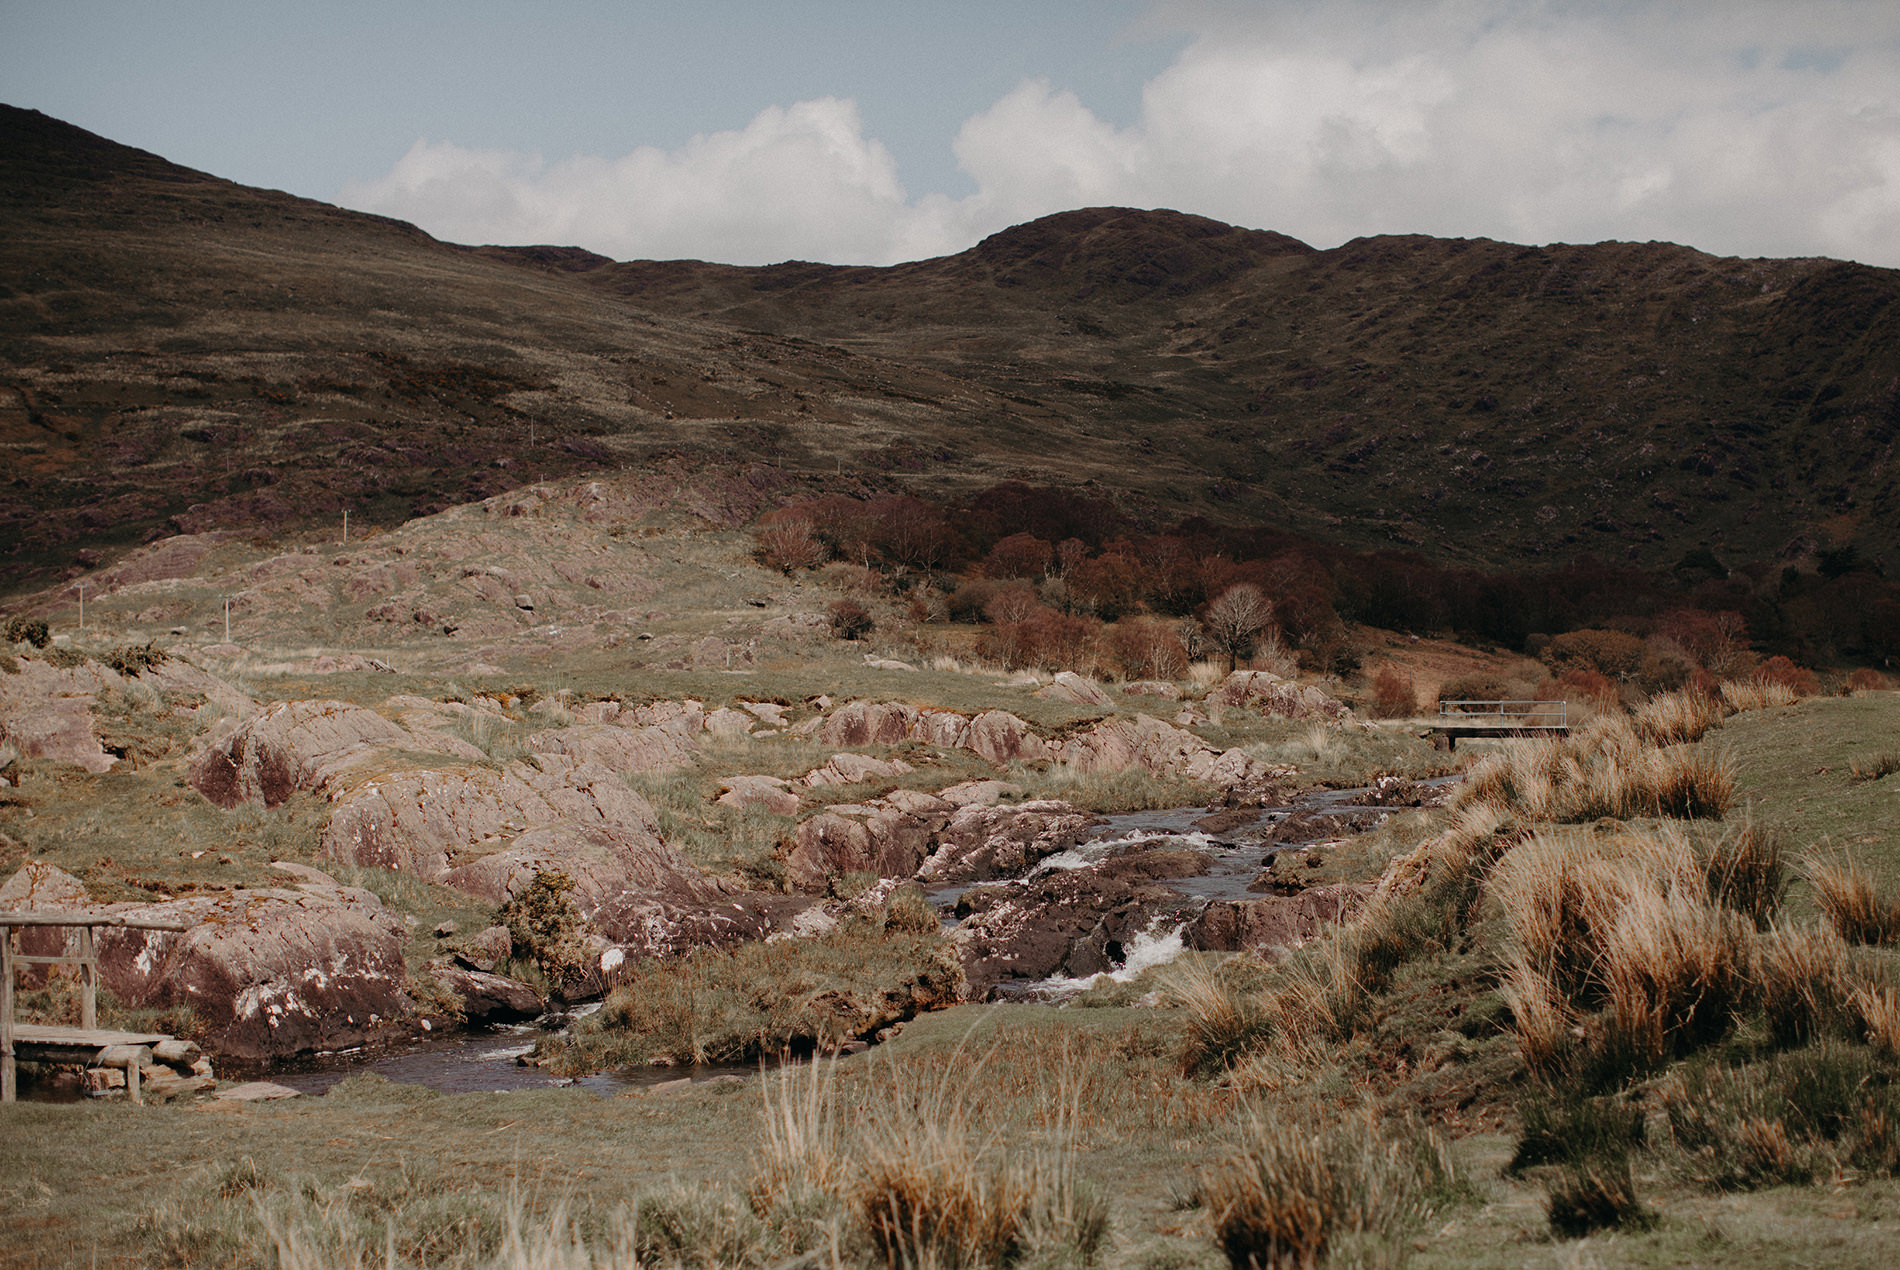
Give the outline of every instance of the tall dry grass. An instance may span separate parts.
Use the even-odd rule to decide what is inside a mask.
[[[1725,711],[1720,700],[1699,692],[1670,692],[1656,695],[1636,709],[1633,716],[1633,725],[1647,743],[1658,747],[1699,741],[1723,720]]]
[[[922,1073],[890,1064],[880,1080],[877,1098],[844,1105],[829,1068],[784,1072],[765,1078],[762,1151],[749,1194],[753,1210],[761,1214],[829,1213],[821,1235],[796,1241],[814,1247],[857,1249],[888,1266],[1001,1267],[1040,1257],[1055,1263],[1092,1263],[1108,1234],[1107,1202],[1076,1170],[1071,1126],[1082,1089],[1072,1073],[1064,1072],[1046,1096],[1054,1121],[1034,1147],[1013,1142],[998,1123],[983,1123],[981,1089],[991,1078],[986,1054]]]
[[[1786,684],[1764,679],[1726,680],[1720,684],[1721,698],[1730,711],[1737,713],[1793,705],[1801,699],[1799,694]]]
[[[1663,816],[1687,819],[1722,818],[1735,803],[1733,767],[1726,759],[1680,743],[1659,747],[1650,743],[1627,716],[1605,714],[1564,741],[1537,740],[1510,742],[1504,751],[1486,756],[1473,766],[1454,803],[1459,807],[1485,802],[1527,820],[1560,823],[1610,818],[1625,819]]]

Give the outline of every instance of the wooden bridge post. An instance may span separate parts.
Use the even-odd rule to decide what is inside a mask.
[[[78,938],[78,957],[82,983],[81,1028],[89,1031],[97,1029],[97,986],[98,978],[93,926],[80,926]]]
[[[16,927],[0,927],[0,1102],[12,1103],[16,1098],[16,1065],[13,1026],[13,946]]]

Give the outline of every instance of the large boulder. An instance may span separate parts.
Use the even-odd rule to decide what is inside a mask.
[[[1078,705],[1096,707],[1110,705],[1109,695],[1095,681],[1071,671],[1061,671],[1055,675],[1052,683],[1036,692],[1035,696],[1041,699],[1052,700]]]
[[[101,979],[125,1005],[142,1008],[190,1007],[207,1049],[239,1058],[262,1060],[361,1043],[378,1024],[401,1015],[411,1004],[404,994],[406,927],[371,892],[339,885],[319,874],[325,881],[303,881],[292,887],[249,889],[142,906],[113,906],[113,912],[185,923],[183,933],[107,927],[99,933]]]
[[[917,708],[903,703],[889,702],[854,701],[836,709],[827,716],[817,738],[824,744],[838,746],[895,745],[909,739],[911,729],[920,718]]]
[[[1296,948],[1320,934],[1326,927],[1346,921],[1362,907],[1373,888],[1365,884],[1335,884],[1310,887],[1291,895],[1266,897],[1254,901],[1212,901],[1184,932],[1188,946],[1199,950],[1283,952]]]
[[[760,807],[773,814],[795,816],[800,806],[800,797],[785,779],[761,775],[738,775],[725,778],[720,795],[714,800],[719,804],[736,808]]]
[[[0,888],[0,912],[60,912],[98,908],[85,885],[77,878],[45,861],[29,860]],[[67,954],[74,933],[70,928],[48,927],[26,927],[18,932],[18,950],[26,956],[58,956]],[[18,984],[28,989],[42,985],[50,971],[49,966],[23,965],[16,970]]]
[[[621,772],[666,772],[687,766],[698,757],[697,741],[682,729],[670,727],[632,727],[602,724],[573,726],[534,733],[527,738],[527,747],[536,754],[559,755]]]
[[[682,904],[708,903],[724,896],[724,890],[662,839],[655,811],[615,773],[591,763],[545,756],[537,763],[517,762],[500,771],[485,767],[413,769],[371,779],[338,795],[331,819],[322,833],[321,851],[330,859],[403,871],[497,903],[518,890],[540,872],[563,873],[575,881],[575,899],[587,914],[629,891]]]
[[[967,747],[988,761],[999,765],[1015,761],[1031,762],[1048,757],[1048,746],[1025,721],[1005,711],[987,711],[970,720]]]
[[[825,894],[837,879],[849,873],[873,873],[884,878],[910,878],[930,853],[932,833],[949,817],[950,805],[937,799],[920,813],[903,809],[911,800],[900,798],[896,804],[882,799],[863,804],[837,805],[800,823],[785,857],[787,880],[796,888],[809,894]]]
[[[476,967],[458,959],[444,959],[430,964],[430,972],[437,982],[460,1000],[464,1021],[473,1026],[489,1026],[532,1020],[545,1012],[546,1004],[542,997],[526,984]]]

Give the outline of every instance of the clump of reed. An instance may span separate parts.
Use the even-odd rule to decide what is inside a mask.
[[[1312,1266],[1326,1258],[1352,1252],[1378,1259],[1458,1193],[1459,1183],[1443,1143],[1416,1121],[1382,1122],[1369,1116],[1337,1122],[1316,1112],[1294,1117],[1278,1110],[1271,1118],[1253,1110],[1246,1117],[1241,1141],[1199,1178],[1196,1196],[1210,1215],[1216,1241],[1232,1267]]]
[[[1750,1190],[1768,1186],[1805,1183],[1847,1170],[1891,1175],[1900,1163],[1900,1094],[1889,1062],[1870,1048],[1830,1040],[1742,1066],[1719,1063],[1690,1063],[1670,1073],[1657,1086],[1656,1098],[1668,1121],[1676,1168],[1693,1181],[1716,1191]]]

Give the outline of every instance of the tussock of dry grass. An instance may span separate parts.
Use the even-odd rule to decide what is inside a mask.
[[[1900,902],[1882,897],[1876,892],[1872,879],[1852,857],[1841,856],[1833,858],[1813,858],[1807,864],[1806,875],[1822,914],[1848,943],[1885,947],[1900,944]]]
[[[1197,1191],[1212,1220],[1217,1242],[1232,1267],[1308,1267],[1345,1251],[1340,1244],[1355,1244],[1354,1253],[1391,1256],[1393,1247],[1457,1191],[1457,1180],[1443,1143],[1416,1123],[1382,1124],[1371,1117],[1331,1125],[1312,1112],[1296,1116],[1277,1108],[1273,1114],[1251,1112],[1243,1129],[1244,1141],[1201,1177]]]

